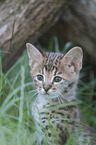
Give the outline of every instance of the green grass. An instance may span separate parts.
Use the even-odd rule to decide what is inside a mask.
[[[33,122],[31,114],[31,100],[33,99],[32,97],[34,93],[31,91],[30,93],[30,90],[33,90],[33,86],[30,75],[28,65],[23,65],[25,64],[24,60],[28,58],[27,57],[25,53],[17,62],[13,67],[9,69],[7,73],[5,75],[2,71],[2,64],[0,60],[0,145],[8,145],[6,144],[13,145],[26,145],[26,144],[30,145],[32,144],[34,128]],[[28,70],[28,71],[26,71],[24,70]]]
[[[2,68],[2,61],[0,56],[0,145],[32,145],[39,144],[40,142],[40,134],[44,140],[44,144],[47,145],[47,136],[45,131],[43,135],[40,129],[37,130],[34,123],[31,112],[32,102],[35,98],[36,91],[33,85],[30,74],[30,69],[28,65],[28,59],[27,52],[25,52],[11,68],[5,73],[3,73]],[[80,82],[79,88],[77,91],[77,95],[79,99],[84,100],[84,102],[81,107],[82,107],[81,111],[82,111],[86,119],[90,125],[96,126],[96,115],[95,117],[96,111],[96,101],[93,101],[93,96],[96,95],[96,92],[94,92],[94,88],[96,84],[96,77],[95,79],[92,73],[91,76],[91,81],[88,83]],[[55,43],[55,51],[59,51],[59,45],[56,36],[49,46],[50,50],[53,45],[54,41]],[[66,144],[66,145],[70,145],[71,141],[72,145],[76,145],[76,141],[72,142],[72,136],[69,130],[68,125],[67,128],[70,136]],[[72,43],[68,43],[64,48],[64,52],[68,50],[71,44]],[[56,135],[56,133],[53,129],[52,133]],[[50,120],[48,120],[49,125],[50,127]],[[70,105],[72,104],[67,104]],[[65,121],[66,123],[66,118]]]

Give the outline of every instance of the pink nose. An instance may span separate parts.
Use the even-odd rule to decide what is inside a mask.
[[[51,85],[43,85],[43,87],[46,93],[47,91],[48,93],[48,91],[51,87]]]

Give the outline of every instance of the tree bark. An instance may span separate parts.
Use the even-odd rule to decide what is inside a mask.
[[[76,43],[82,47],[89,55],[90,63],[96,65],[96,0],[70,0],[67,7],[64,10],[64,15],[63,15],[61,20],[62,22],[62,31],[64,35],[63,35],[66,40],[72,41]]]
[[[30,0],[29,2],[26,0],[27,1],[21,0],[22,1],[19,0],[15,2],[15,0],[6,0],[2,5],[0,8],[0,26],[1,24],[0,33],[0,44],[4,52],[9,52],[7,53],[9,54],[5,53],[5,54],[3,58],[3,69],[6,66],[10,67],[25,48],[25,44],[29,38],[30,37],[32,38],[33,42],[37,40],[43,33],[44,32],[50,30],[48,29],[57,22],[62,11],[62,6],[64,5],[65,1],[65,0],[60,1],[56,0],[47,0],[49,1],[43,0]],[[13,31],[14,29],[14,33]],[[6,64],[7,62],[7,66]]]
[[[4,52],[3,63],[3,68],[11,66],[22,53],[25,48],[25,43],[31,40],[32,43],[35,43],[38,39],[38,38],[42,37],[45,32],[47,33],[51,31],[51,30],[55,30],[56,33],[67,41],[73,41],[80,45],[85,49],[87,50],[95,64],[96,64],[96,55],[95,57],[96,51],[95,47],[96,45],[96,36],[95,38],[96,30],[96,0],[46,0],[28,0],[30,1],[24,0],[6,0],[0,2],[0,45],[2,49],[5,53]]]
[[[43,39],[40,39],[41,44],[44,45],[45,48],[46,44],[48,45],[48,44],[45,39],[47,37],[49,38],[52,34],[53,32],[59,38],[60,44],[60,46],[61,50],[64,46],[64,42],[65,43],[69,41],[73,42],[77,45],[81,46],[83,48],[85,56],[86,56],[87,53],[88,58],[85,60],[89,63],[94,66],[95,64],[96,66],[96,0],[69,0],[64,6],[62,15],[59,20],[54,27],[52,27],[50,31],[44,34]],[[51,31],[52,33],[50,33]],[[44,38],[44,42],[43,40]]]

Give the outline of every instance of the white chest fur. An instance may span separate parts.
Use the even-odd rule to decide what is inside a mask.
[[[47,97],[45,95],[41,95],[39,94],[36,99],[32,106],[32,114],[34,118],[37,122],[40,122],[40,113],[43,112],[44,112],[44,107],[45,109],[44,105],[45,107],[49,101],[49,99],[47,99]],[[46,99],[44,98],[46,97]]]

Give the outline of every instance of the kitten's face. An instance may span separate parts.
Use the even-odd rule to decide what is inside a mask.
[[[63,74],[61,68],[60,69],[61,60],[63,57],[63,55],[62,54],[50,53],[46,53],[45,56],[43,56],[42,66],[41,64],[40,69],[38,66],[38,70],[34,72],[33,77],[34,80],[37,85],[37,90],[40,92],[38,93],[50,95],[54,93],[54,92],[56,93],[57,88],[62,84],[64,83],[66,79],[65,79]]]
[[[56,92],[61,91],[60,89],[62,85],[64,89],[64,84],[66,84],[66,81],[69,81],[73,79],[79,72],[82,66],[82,52],[81,48],[77,47],[75,47],[68,52],[65,56],[63,54],[55,53],[46,53],[42,54],[32,45],[28,43],[27,46],[29,58],[29,65],[31,68],[31,74],[34,82],[37,89],[40,94],[52,95],[58,93]]]

